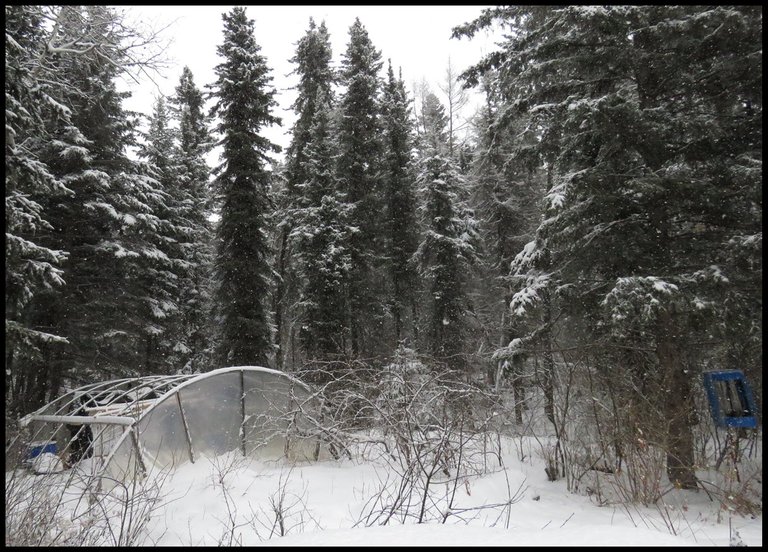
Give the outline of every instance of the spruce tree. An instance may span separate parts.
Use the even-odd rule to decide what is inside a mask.
[[[418,183],[421,200],[423,235],[415,255],[428,288],[427,342],[430,353],[438,360],[454,368],[464,369],[468,367],[465,347],[469,323],[467,319],[468,306],[467,282],[476,259],[474,245],[476,230],[472,214],[463,200],[461,187],[465,183],[455,161],[450,155],[447,133],[447,119],[444,108],[434,94],[427,94],[422,112],[424,133],[420,147]]]
[[[508,39],[503,51],[492,54],[466,75],[471,83],[487,67],[499,67],[508,104],[519,108],[542,134],[534,149],[547,164],[552,177],[547,198],[548,214],[538,229],[539,240],[525,251],[533,271],[519,297],[533,303],[548,273],[557,272],[561,305],[586,328],[583,339],[590,343],[599,340],[618,351],[653,350],[654,356],[620,353],[607,355],[618,372],[626,375],[628,391],[643,390],[647,411],[621,413],[630,418],[624,429],[632,431],[640,415],[646,430],[659,431],[658,438],[667,453],[667,473],[671,482],[686,488],[696,487],[692,425],[696,420],[693,387],[703,343],[710,343],[709,356],[718,355],[718,347],[709,336],[724,336],[722,321],[740,300],[759,304],[760,298],[740,285],[747,265],[760,270],[754,255],[760,241],[759,191],[761,99],[759,56],[754,55],[761,19],[756,7],[613,7],[591,8],[514,7],[489,10],[479,19],[455,32],[470,35],[494,19],[519,23],[519,33]],[[727,326],[761,328],[761,315],[747,308]],[[750,250],[748,263],[740,266],[729,252]]]
[[[49,44],[84,41],[97,47],[56,50],[44,61],[55,75],[56,89],[55,100],[70,111],[69,123],[56,128],[40,155],[50,170],[73,194],[59,198],[47,197],[43,207],[53,229],[44,236],[47,243],[70,253],[63,266],[66,285],[39,295],[30,306],[31,320],[40,327],[67,338],[69,345],[58,350],[48,349],[36,370],[46,375],[36,386],[36,394],[56,393],[67,377],[79,380],[140,373],[144,370],[142,341],[149,323],[145,316],[148,286],[142,284],[142,266],[163,254],[145,238],[159,226],[154,212],[157,196],[154,183],[127,154],[127,148],[134,144],[134,123],[121,104],[125,94],[117,93],[115,81],[125,62],[112,30],[121,23],[114,11],[104,6],[66,7],[59,8],[55,36],[49,39]]]
[[[153,213],[158,219],[158,224],[146,239],[156,247],[159,254],[143,264],[138,277],[147,291],[144,295],[145,325],[145,351],[144,370],[148,373],[171,373],[179,361],[174,354],[183,344],[182,328],[180,324],[181,306],[181,286],[187,265],[184,258],[182,247],[188,240],[189,226],[182,211],[184,199],[181,195],[181,189],[175,131],[169,127],[170,120],[167,104],[160,96],[155,103],[144,145],[141,149],[141,154],[148,164],[147,172],[153,179],[156,192]]]
[[[181,216],[186,223],[187,230],[180,243],[181,257],[185,265],[179,284],[180,290],[181,342],[174,348],[179,360],[179,368],[188,373],[198,373],[209,364],[212,328],[209,322],[211,283],[211,271],[213,260],[213,229],[209,217],[211,201],[209,190],[210,170],[204,158],[213,146],[208,127],[209,123],[204,110],[203,94],[196,86],[190,69],[185,66],[174,95],[170,100],[179,127],[177,157],[175,164],[178,169],[178,198],[180,202]]]
[[[493,351],[525,336],[526,330],[520,319],[509,314],[509,306],[515,287],[509,277],[510,265],[518,252],[532,239],[538,220],[541,191],[538,159],[514,155],[516,148],[535,141],[524,126],[525,118],[514,119],[514,112],[500,101],[498,75],[488,72],[481,82],[486,101],[475,121],[477,147],[471,162],[470,181],[472,192],[472,205],[478,216],[478,223],[481,239],[479,275],[474,290],[478,315],[489,339],[488,348]],[[517,423],[522,423],[522,410],[524,399],[524,356],[519,348],[508,351],[509,356],[496,352],[488,365],[487,380],[498,388],[502,377],[508,377],[515,393],[515,414]]]
[[[309,176],[306,172],[306,157],[305,150],[310,139],[318,109],[317,98],[327,98],[332,101],[332,87],[336,80],[331,64],[332,54],[329,34],[323,21],[318,28],[310,17],[309,28],[297,45],[296,53],[290,61],[296,65],[293,73],[298,75],[297,98],[291,107],[297,115],[297,119],[292,130],[291,144],[286,152],[288,185],[290,191],[297,185],[306,182]]]
[[[6,143],[5,147],[6,287],[6,399],[11,409],[20,408],[19,400],[27,391],[39,386],[34,375],[29,373],[30,361],[40,355],[40,346],[51,341],[65,342],[63,337],[50,333],[52,328],[36,329],[29,319],[29,303],[39,291],[56,289],[64,284],[62,266],[68,253],[54,245],[46,245],[39,238],[52,229],[42,206],[48,197],[71,193],[41,160],[41,152],[50,137],[51,127],[68,123],[69,111],[54,100],[42,77],[46,76],[35,63],[40,45],[46,40],[42,24],[42,12],[39,6],[6,6],[5,67]]]
[[[224,16],[224,41],[216,50],[224,61],[215,67],[217,78],[212,94],[216,100],[212,113],[221,119],[216,129],[222,134],[223,153],[214,183],[220,208],[220,218],[217,229],[216,274],[216,299],[221,330],[217,359],[224,365],[267,365],[272,352],[269,306],[270,277],[269,248],[264,224],[271,208],[268,193],[270,174],[268,170],[269,153],[280,148],[258,133],[264,126],[279,123],[279,119],[270,113],[276,103],[267,64],[254,38],[254,23],[246,17],[245,8],[237,7]]]
[[[402,78],[395,79],[390,60],[388,68],[388,75],[384,90],[382,105],[383,144],[385,153],[382,178],[385,186],[386,208],[385,228],[387,237],[386,252],[390,282],[389,291],[389,305],[394,324],[394,335],[397,342],[408,336],[415,339],[416,307],[416,290],[418,278],[411,260],[417,246],[415,178],[412,151],[414,144],[410,107]],[[409,317],[411,322],[408,332],[406,324]]]
[[[305,151],[304,171],[309,175],[307,180],[298,186],[297,191],[300,198],[295,216],[297,223],[291,235],[300,263],[300,272],[303,283],[300,304],[304,312],[301,324],[300,337],[305,354],[310,362],[338,360],[348,352],[349,342],[349,329],[346,324],[347,283],[350,267],[350,256],[344,246],[348,239],[347,213],[337,186],[334,163],[334,142],[332,138],[331,108],[327,92],[320,90],[316,102],[315,119]]]
[[[348,326],[351,330],[351,348],[354,356],[370,357],[374,354],[376,338],[383,334],[384,306],[376,299],[374,291],[383,285],[380,272],[382,264],[382,214],[384,210],[384,191],[380,175],[382,159],[380,104],[381,81],[379,74],[382,64],[380,52],[375,49],[364,27],[357,18],[349,31],[350,39],[342,61],[341,81],[345,89],[340,101],[341,122],[338,133],[338,174],[345,201],[349,207],[349,224],[351,229],[347,246],[351,261],[349,280]]]
[[[313,175],[308,172],[309,168],[306,151],[311,140],[317,112],[319,108],[316,103],[319,97],[332,102],[333,96],[332,87],[336,79],[331,63],[332,53],[329,35],[324,22],[319,26],[310,18],[308,30],[298,43],[295,55],[290,61],[296,65],[293,74],[298,75],[297,97],[292,106],[297,118],[292,130],[291,142],[286,152],[285,185],[283,196],[282,216],[279,222],[280,236],[277,247],[277,273],[278,279],[275,292],[275,319],[279,366],[283,365],[282,359],[289,345],[290,330],[285,322],[290,319],[302,318],[304,313],[297,313],[287,308],[296,304],[302,283],[297,277],[292,248],[293,240],[289,239],[290,234],[301,221],[296,218],[304,198],[300,189]]]

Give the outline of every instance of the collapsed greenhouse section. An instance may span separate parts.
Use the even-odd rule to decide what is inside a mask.
[[[109,481],[122,481],[157,470],[166,471],[203,457],[214,457],[227,452],[240,451],[242,455],[263,459],[289,458],[295,460],[317,460],[324,449],[321,439],[310,430],[320,410],[319,403],[307,385],[286,373],[260,367],[243,366],[218,369],[207,373],[194,375],[150,376],[101,382],[70,390],[57,399],[22,419],[23,430],[16,444],[17,456],[24,465],[39,473],[62,471],[87,460],[100,486]]]

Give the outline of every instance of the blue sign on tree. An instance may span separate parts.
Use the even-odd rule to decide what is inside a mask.
[[[753,428],[757,427],[756,407],[752,392],[742,372],[738,370],[704,372],[704,386],[706,390],[712,416],[716,425],[720,427]]]

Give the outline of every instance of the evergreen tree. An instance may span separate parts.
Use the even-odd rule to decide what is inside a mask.
[[[297,45],[296,53],[290,61],[297,65],[293,73],[299,76],[298,94],[292,108],[298,116],[292,131],[291,143],[286,153],[286,174],[283,216],[279,223],[280,237],[278,245],[277,266],[278,280],[275,293],[275,318],[278,349],[278,365],[282,366],[281,359],[287,344],[287,330],[284,320],[289,315],[301,317],[302,313],[288,313],[284,305],[294,305],[301,286],[295,275],[296,268],[292,263],[291,241],[288,236],[300,221],[295,218],[303,198],[299,187],[305,185],[312,176],[308,162],[306,150],[311,140],[317,112],[319,108],[316,103],[317,98],[326,98],[332,102],[332,86],[336,80],[331,64],[332,53],[329,35],[324,22],[318,27],[310,17],[309,28]]]
[[[56,78],[55,100],[71,112],[70,122],[55,129],[40,156],[52,172],[73,194],[60,198],[48,197],[41,201],[52,230],[45,235],[46,244],[70,252],[63,266],[66,286],[39,294],[30,306],[30,320],[39,327],[67,338],[70,345],[61,349],[48,348],[37,366],[30,367],[44,375],[33,390],[38,401],[46,394],[55,394],[66,377],[78,379],[140,373],[144,368],[141,344],[148,325],[143,307],[151,291],[141,282],[142,265],[163,254],[145,240],[159,226],[154,211],[158,197],[152,180],[126,154],[126,149],[134,143],[134,126],[121,104],[124,95],[116,92],[115,81],[125,61],[118,45],[113,42],[115,28],[121,25],[119,18],[110,8],[97,6],[77,7],[59,7],[54,34],[47,43],[53,52],[46,60]],[[72,48],[59,50],[50,44],[75,43],[79,40],[98,46],[79,50]]]
[[[644,401],[655,406],[644,413],[666,450],[668,479],[684,488],[695,488],[692,425],[696,419],[692,388],[695,366],[689,359],[714,335],[724,336],[721,322],[740,298],[759,305],[760,298],[740,285],[747,266],[760,269],[754,253],[760,249],[760,198],[761,142],[760,57],[754,55],[761,19],[758,8],[748,7],[511,7],[491,10],[456,33],[471,34],[497,17],[518,25],[519,33],[509,39],[503,51],[493,54],[466,74],[471,83],[487,67],[499,67],[508,103],[524,110],[532,127],[541,129],[541,138],[535,148],[551,172],[547,217],[539,227],[539,239],[525,253],[548,269],[517,294],[519,298],[544,298],[536,290],[554,270],[558,273],[560,303],[584,323],[587,342],[601,339],[624,350],[652,349],[655,357],[615,354],[611,360],[633,380],[629,388],[644,390]],[[761,328],[760,314],[746,309],[728,323],[729,327]],[[751,250],[742,266],[729,254],[736,250]]]
[[[213,260],[212,240],[213,232],[209,217],[210,198],[208,188],[210,170],[204,158],[212,147],[202,92],[196,87],[191,70],[185,66],[171,102],[179,125],[177,158],[175,164],[178,169],[178,198],[182,217],[188,229],[180,242],[181,257],[185,265],[180,281],[181,331],[182,341],[175,347],[179,360],[179,365],[184,372],[195,373],[202,371],[210,362],[210,351],[212,327],[208,322],[210,309],[211,271]]]
[[[224,16],[224,40],[217,50],[224,61],[215,68],[217,80],[213,87],[213,95],[217,101],[211,113],[221,118],[217,128],[222,135],[222,163],[217,169],[217,175],[214,183],[220,208],[220,219],[217,230],[216,274],[217,278],[216,301],[220,311],[219,318],[221,333],[217,357],[225,365],[266,365],[272,352],[272,344],[269,314],[270,269],[268,262],[270,251],[264,224],[271,208],[268,193],[270,176],[267,165],[269,151],[279,151],[279,147],[258,133],[264,126],[279,123],[279,119],[271,114],[271,109],[276,103],[267,65],[254,38],[254,23],[246,17],[244,8],[237,7]]]
[[[348,351],[349,329],[346,325],[347,278],[350,267],[350,257],[344,246],[348,239],[347,232],[345,205],[338,190],[334,167],[334,144],[332,137],[330,102],[327,93],[317,92],[315,119],[310,137],[305,149],[305,170],[309,180],[298,186],[300,200],[296,215],[297,224],[291,235],[300,261],[303,286],[300,302],[304,312],[300,335],[305,354],[310,361],[326,361],[339,359]]]
[[[102,6],[57,6],[8,8],[7,51],[8,67],[6,124],[8,180],[6,190],[9,224],[7,235],[9,265],[21,267],[8,271],[7,317],[14,318],[8,330],[9,354],[6,358],[15,408],[26,412],[52,397],[64,383],[143,373],[153,369],[149,364],[146,344],[149,336],[163,330],[158,313],[170,314],[174,304],[162,295],[171,273],[156,268],[169,262],[164,248],[173,238],[167,225],[157,217],[167,205],[167,196],[147,164],[138,163],[126,155],[127,149],[136,146],[134,114],[124,112],[115,84],[117,76],[142,60],[129,56],[132,46],[125,41],[138,36],[113,9]],[[14,151],[17,136],[23,139],[23,148]],[[14,49],[24,55],[15,58]]]
[[[40,386],[32,374],[25,373],[24,369],[32,359],[39,356],[41,344],[65,339],[50,333],[51,329],[35,329],[28,318],[28,305],[38,291],[55,289],[64,284],[62,266],[67,252],[45,245],[39,237],[53,228],[45,217],[40,198],[71,193],[40,159],[41,151],[50,135],[47,121],[56,118],[58,125],[68,123],[69,111],[51,98],[48,88],[40,78],[43,74],[35,64],[39,45],[45,42],[41,9],[37,6],[6,6],[5,65],[6,139],[5,151],[6,281],[6,399],[13,410],[19,406],[18,399],[25,395],[25,391]]]
[[[383,95],[382,110],[383,140],[385,153],[383,178],[386,191],[386,221],[388,270],[391,282],[389,303],[394,323],[394,332],[397,343],[409,333],[414,339],[417,277],[411,259],[417,247],[415,180],[412,152],[414,145],[410,107],[402,77],[396,80],[390,62],[388,68],[388,76]],[[410,311],[413,331],[406,333],[406,321]]]
[[[540,185],[538,181],[539,164],[537,157],[527,158],[521,154],[526,145],[535,142],[527,131],[528,140],[520,138],[526,135],[524,118],[513,119],[515,113],[500,101],[497,74],[489,73],[483,76],[482,85],[486,101],[475,122],[478,144],[471,162],[470,177],[472,192],[472,204],[477,214],[481,241],[480,275],[475,292],[478,315],[482,322],[490,350],[507,347],[513,340],[522,338],[526,332],[520,319],[508,314],[514,286],[508,277],[511,264],[516,255],[533,236],[539,213]],[[525,376],[523,368],[524,356],[518,348],[507,355],[496,353],[488,367],[487,380],[499,387],[501,377],[508,376],[516,396],[515,405],[516,420],[522,424],[522,410],[525,391],[522,384]]]
[[[377,301],[373,291],[384,285],[380,276],[381,258],[382,214],[384,210],[384,192],[380,175],[382,156],[380,108],[379,96],[381,88],[379,73],[382,65],[380,52],[376,50],[361,22],[357,18],[349,31],[350,39],[342,61],[341,79],[345,89],[340,102],[341,122],[338,133],[338,174],[345,201],[349,206],[349,225],[354,231],[348,232],[349,241],[345,249],[350,254],[351,268],[349,279],[349,319],[347,326],[351,328],[351,347],[353,355],[367,357],[374,353],[375,338],[383,334],[383,305]]]
[[[336,79],[331,65],[332,53],[329,34],[324,22],[318,27],[310,17],[309,28],[297,45],[296,53],[290,61],[297,65],[293,73],[299,76],[299,82],[297,86],[297,98],[291,107],[297,115],[297,119],[292,130],[292,141],[286,153],[288,178],[287,182],[289,189],[306,182],[310,176],[306,172],[306,157],[305,150],[310,139],[318,108],[317,99],[327,97],[332,100],[332,87]]]
[[[174,354],[183,341],[179,322],[180,308],[181,283],[187,266],[183,259],[182,244],[187,241],[188,225],[184,217],[179,177],[178,155],[175,142],[175,132],[169,126],[169,113],[164,99],[160,97],[156,100],[153,113],[149,121],[149,129],[141,153],[149,165],[147,169],[154,180],[157,193],[153,214],[159,219],[156,228],[146,239],[156,247],[159,254],[143,264],[137,278],[141,279],[147,291],[144,302],[145,318],[145,372],[150,373],[170,373],[178,362]]]
[[[450,155],[446,131],[447,121],[444,108],[434,94],[429,94],[424,100],[422,125],[425,130],[422,140],[417,181],[422,199],[421,204],[424,233],[415,255],[420,267],[422,275],[429,285],[428,342],[430,352],[439,360],[446,362],[455,367],[467,369],[465,341],[469,325],[467,319],[468,304],[467,285],[470,270],[475,261],[474,241],[476,233],[474,218],[463,201],[461,188],[464,183],[454,160]]]

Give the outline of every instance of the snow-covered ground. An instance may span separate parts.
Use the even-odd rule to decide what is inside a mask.
[[[420,525],[409,519],[404,525],[395,515],[386,526],[366,526],[363,514],[375,510],[370,499],[383,487],[389,473],[382,464],[374,462],[329,461],[293,466],[249,462],[232,455],[180,468],[164,486],[170,490],[162,506],[153,512],[145,543],[161,545],[338,545],[354,546],[383,545],[467,546],[472,545],[585,545],[596,546],[633,545],[728,545],[735,530],[746,545],[762,545],[762,520],[731,516],[730,529],[728,516],[702,492],[674,491],[665,497],[666,509],[616,505],[598,506],[589,497],[568,493],[564,481],[548,482],[543,461],[535,452],[536,443],[526,442],[530,453],[522,462],[518,459],[521,441],[504,443],[503,467],[488,465],[489,474],[470,478],[457,488],[453,507],[444,524],[439,518]],[[451,488],[440,489],[440,482],[435,487],[435,496],[450,495]],[[432,510],[445,513],[438,503]],[[281,521],[275,511],[282,511],[282,537]],[[497,504],[496,508],[472,509]]]
[[[425,524],[415,523],[424,497],[421,486],[382,526],[380,512],[393,503],[401,479],[393,470],[399,464],[382,456],[365,460],[330,460],[299,464],[246,460],[236,452],[183,465],[163,479],[161,487],[143,486],[144,503],[129,517],[135,530],[122,524],[115,513],[128,503],[113,502],[112,530],[97,532],[86,544],[115,544],[119,533],[131,533],[129,543],[147,545],[230,545],[453,546],[504,546],[517,545],[566,546],[709,546],[741,541],[748,546],[762,546],[762,515],[754,518],[732,515],[704,492],[670,490],[659,505],[647,507],[609,503],[598,504],[597,494],[586,495],[569,493],[564,480],[548,481],[538,441],[534,436],[502,439],[501,458],[491,455],[473,460],[479,474],[462,479],[455,487],[440,469],[423,504]],[[68,540],[86,525],[87,515],[77,515],[64,524]],[[62,482],[66,472],[26,477],[29,482]],[[71,507],[85,511],[87,500],[70,500]],[[150,512],[148,524],[138,521],[141,512]],[[72,508],[59,508],[59,516]],[[454,497],[449,510],[448,497]]]

